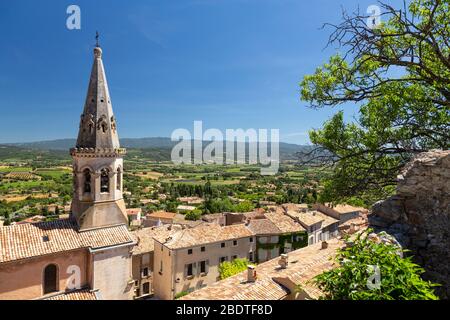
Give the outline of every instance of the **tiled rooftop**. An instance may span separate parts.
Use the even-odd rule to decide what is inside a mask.
[[[282,232],[271,220],[267,219],[251,219],[246,227],[250,230],[256,235],[268,235],[281,234]]]
[[[304,225],[308,226],[308,227],[325,220],[323,216],[317,214],[317,211],[309,211],[305,212],[291,211],[287,211],[287,215],[291,217],[296,218]]]
[[[283,233],[287,233],[305,231],[305,229],[302,225],[295,221],[290,217],[284,214],[275,212],[269,212],[265,213],[265,215],[268,219],[274,223]]]
[[[98,300],[96,295],[95,292],[94,292],[89,289],[81,289],[83,290],[78,290],[70,292],[67,292],[55,295],[44,299],[45,300]]]
[[[290,291],[287,288],[280,284],[279,279],[285,279],[296,285],[300,285],[305,292],[312,298],[316,298],[320,295],[320,291],[312,285],[307,282],[319,274],[334,267],[333,259],[337,249],[343,246],[343,242],[336,239],[328,240],[328,247],[325,249],[321,249],[321,243],[314,244],[291,252],[288,255],[289,263],[287,269],[281,269],[278,264],[279,257],[260,264],[256,266],[257,281],[253,282],[247,282],[247,270],[236,275],[195,291],[181,298],[184,300],[223,300],[282,299],[288,295]]]
[[[154,250],[154,237],[166,238],[176,231],[173,226],[167,225],[162,225],[164,226],[144,228],[133,231],[131,232],[135,238],[137,243],[133,250],[133,255],[137,255],[149,252]]]
[[[126,209],[127,216],[128,215],[136,215],[142,212],[142,209],[140,208],[130,208]]]
[[[171,249],[185,248],[199,245],[235,239],[252,236],[254,234],[242,224],[226,226],[222,227],[214,223],[204,223],[196,227],[181,230],[171,235],[170,240],[163,236],[154,237],[156,240]]]
[[[341,204],[333,205],[330,203],[326,203],[325,205],[332,209],[340,214],[343,214],[351,212],[359,211],[363,212],[367,211],[367,209],[360,207],[356,207],[346,204]]]
[[[176,213],[169,212],[163,211],[158,211],[151,213],[146,216],[147,217],[154,219],[172,219],[175,217]]]
[[[121,244],[132,243],[133,239],[126,225],[121,225],[78,232],[76,221],[72,219],[61,219],[53,221],[6,226],[0,228],[0,263],[65,251],[83,248],[99,248],[113,246]]]
[[[315,216],[323,220],[322,224],[322,228],[324,228],[330,225],[335,223],[339,223],[339,220],[336,219],[321,212],[316,210],[312,212],[316,213],[315,214]]]

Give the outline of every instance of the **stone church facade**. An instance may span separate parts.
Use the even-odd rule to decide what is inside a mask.
[[[97,45],[94,49],[94,60],[84,109],[81,118],[77,144],[71,151],[73,162],[73,198],[70,218],[53,221],[6,226],[0,228],[0,299],[50,299],[54,300],[91,299],[132,299],[133,291],[131,251],[136,243],[129,231],[125,205],[122,195],[123,157],[126,151],[120,147],[116,122],[112,109],[111,101],[102,60],[102,49]]]

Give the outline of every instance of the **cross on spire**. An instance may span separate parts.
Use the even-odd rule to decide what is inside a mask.
[[[96,32],[96,37],[95,35],[96,43],[96,47],[100,47],[99,44],[99,40],[98,42],[99,38],[99,34],[97,30]]]

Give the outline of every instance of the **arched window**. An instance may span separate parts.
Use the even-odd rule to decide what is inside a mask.
[[[108,193],[109,191],[109,170],[105,168],[101,170],[101,175],[100,180],[101,184],[101,188],[100,188],[102,193]]]
[[[58,291],[58,285],[57,281],[58,277],[57,272],[57,266],[53,264],[52,264],[45,266],[44,273],[43,290],[44,294],[46,294]]]
[[[117,184],[117,190],[121,190],[121,183],[122,179],[121,179],[122,177],[121,176],[122,172],[121,174],[121,169],[120,166],[117,170],[117,182],[116,180]]]
[[[84,193],[91,193],[91,173],[89,169],[85,169],[83,172],[84,178],[84,183],[83,187]]]

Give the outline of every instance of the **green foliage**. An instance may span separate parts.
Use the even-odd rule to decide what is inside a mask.
[[[177,293],[174,297],[175,300],[180,298],[189,294],[189,292],[184,291],[180,291],[182,292]]]
[[[247,201],[243,201],[234,206],[234,212],[249,212],[255,209],[255,206],[251,203],[253,202]]]
[[[329,158],[324,160],[323,153],[313,158],[322,160],[333,166],[333,176],[326,182],[321,201],[342,200],[357,196],[369,204],[392,193],[398,172],[415,154],[433,149],[448,149],[450,145],[450,65],[448,58],[450,51],[447,41],[450,35],[449,1],[425,0],[413,0],[402,14],[394,8],[381,4],[384,12],[382,25],[373,29],[367,28],[365,19],[360,16],[345,16],[341,24],[337,26],[330,38],[342,46],[346,54],[333,56],[321,67],[317,68],[314,74],[305,76],[301,83],[301,98],[315,108],[348,104],[358,104],[360,108],[355,123],[346,123],[341,110],[319,129],[310,131],[310,140],[321,151],[329,151]]]
[[[219,269],[220,279],[222,280],[224,279],[232,276],[246,270],[249,262],[248,260],[244,258],[244,259],[237,258],[230,262],[228,261],[223,262],[219,265]]]
[[[325,294],[324,299],[343,300],[436,300],[439,298],[434,294],[433,287],[437,285],[424,281],[420,276],[424,271],[421,267],[411,261],[411,257],[403,258],[399,255],[399,248],[391,244],[379,243],[367,237],[370,230],[357,236],[352,242],[347,238],[347,246],[339,251],[336,257],[339,267],[318,275],[313,281]],[[367,284],[370,277],[374,272],[368,266],[378,266],[380,270],[380,278],[381,282],[379,288],[374,287],[370,290]]]
[[[200,219],[202,214],[202,211],[197,209],[190,211],[185,214],[185,219],[188,220],[195,221]]]

